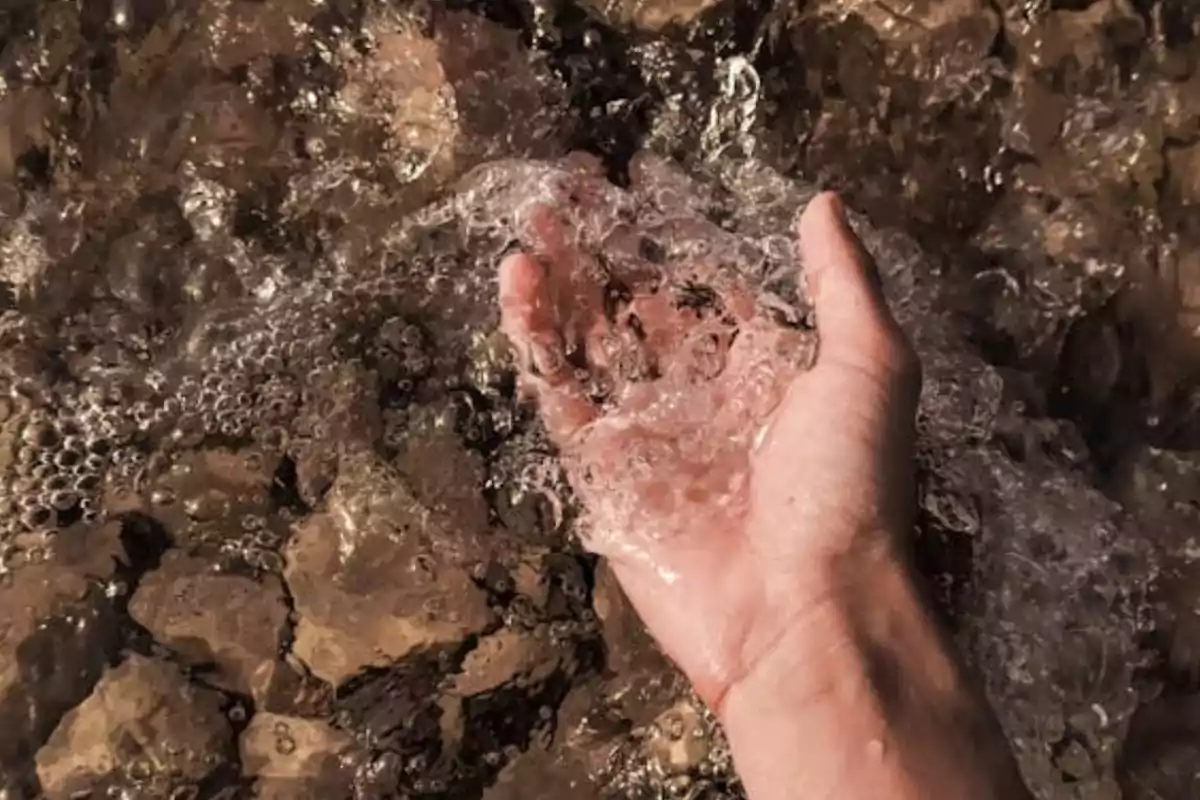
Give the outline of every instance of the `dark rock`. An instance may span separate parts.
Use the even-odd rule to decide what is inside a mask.
[[[112,580],[122,553],[118,522],[101,527],[68,530],[45,561],[23,565],[14,573],[0,574],[0,724],[6,733],[0,737],[0,773],[19,775],[25,770],[38,747],[49,737],[63,714],[85,698],[120,645],[120,626],[111,596],[119,594],[120,586]]]

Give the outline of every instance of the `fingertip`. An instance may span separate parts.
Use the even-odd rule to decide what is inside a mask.
[[[803,239],[836,233],[844,235],[844,231],[847,226],[844,206],[836,193],[831,191],[823,191],[811,199],[802,212],[799,222],[799,233]]]
[[[535,260],[522,251],[503,257],[499,267],[499,292],[502,304],[507,300],[522,300],[530,303],[540,288],[540,267]]]

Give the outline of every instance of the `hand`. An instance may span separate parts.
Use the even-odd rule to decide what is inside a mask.
[[[812,333],[777,323],[757,311],[752,290],[736,278],[702,264],[691,265],[686,281],[665,274],[631,285],[614,306],[599,273],[570,244],[570,232],[547,207],[535,214],[529,252],[507,257],[500,269],[501,324],[518,353],[522,384],[536,395],[547,430],[560,449],[570,481],[587,509],[586,546],[610,558],[617,577],[654,636],[715,710],[735,685],[745,680],[829,598],[868,580],[873,562],[894,560],[894,540],[908,531],[912,520],[914,417],[919,385],[918,362],[886,307],[872,262],[850,229],[837,198],[824,193],[810,203],[797,224],[803,283],[814,307],[820,340],[811,370]],[[710,296],[702,309],[678,293],[700,281]]]

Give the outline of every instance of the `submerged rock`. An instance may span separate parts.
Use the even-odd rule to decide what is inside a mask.
[[[222,686],[254,697],[260,704],[266,699],[282,665],[278,656],[287,630],[288,611],[279,579],[269,574],[257,580],[248,577],[217,572],[207,561],[173,552],[166,554],[160,567],[143,578],[129,605],[130,615],[153,634],[157,640],[176,651],[192,665],[216,667],[210,679]]]
[[[177,667],[160,660],[132,654],[121,664],[105,672],[91,696],[65,716],[37,757],[37,774],[48,799],[64,800],[103,786],[141,786],[164,797],[175,791],[196,785],[231,756],[232,734],[222,708],[222,695],[190,684]]]
[[[385,666],[418,649],[434,645],[457,643],[482,630],[492,617],[486,598],[454,556],[474,546],[467,533],[448,527],[410,494],[398,474],[385,472],[392,480],[376,485],[373,478],[343,473],[334,489],[329,512],[313,514],[298,525],[286,549],[285,577],[294,601],[297,620],[293,652],[317,675],[336,686],[368,666]],[[355,479],[368,481],[354,486]]]
[[[49,737],[63,714],[87,697],[109,659],[114,657],[120,645],[118,616],[112,602],[122,587],[111,579],[124,552],[118,537],[119,523],[101,527],[70,530],[43,562],[21,566],[15,573],[0,573],[0,729],[0,774],[13,778],[24,772],[38,747]]]
[[[644,32],[656,33],[672,27],[685,27],[697,20],[701,15],[719,4],[719,0],[588,0],[587,2],[615,25],[634,28]]]
[[[355,743],[349,735],[317,720],[258,712],[238,739],[243,776],[254,780],[255,797],[265,800],[293,800],[341,797],[349,793],[357,759]]]

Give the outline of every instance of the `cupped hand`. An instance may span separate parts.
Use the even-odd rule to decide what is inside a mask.
[[[915,405],[920,385],[916,358],[886,307],[874,265],[850,228],[837,197],[823,193],[810,202],[797,223],[799,281],[815,311],[819,341],[813,361],[811,332],[777,322],[760,310],[751,288],[730,273],[697,264],[688,280],[667,291],[662,277],[624,285],[615,298],[611,281],[573,245],[569,227],[548,207],[536,212],[525,252],[506,258],[500,269],[501,322],[519,358],[521,384],[536,396],[546,428],[559,448],[569,477],[586,510],[585,545],[609,559],[620,582],[655,638],[714,708],[784,640],[794,641],[812,613],[837,592],[868,591],[872,562],[895,559],[894,542],[911,526]],[[703,296],[704,303],[689,302],[687,291]]]

